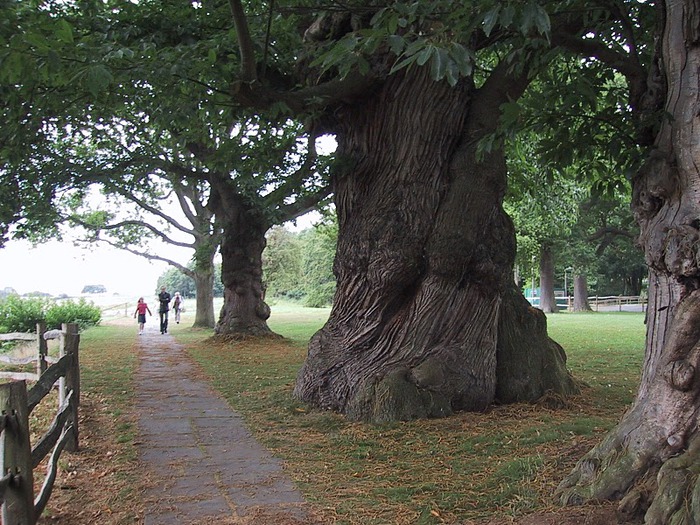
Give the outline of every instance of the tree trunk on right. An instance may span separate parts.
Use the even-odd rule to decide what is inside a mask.
[[[663,38],[664,68],[668,84],[665,108],[669,117],[662,122],[653,151],[633,182],[633,209],[641,230],[640,239],[650,271],[646,353],[640,387],[634,404],[602,442],[581,459],[575,469],[560,485],[559,495],[563,503],[576,503],[593,499],[622,499],[621,509],[627,513],[644,512],[646,525],[700,524],[700,435],[698,428],[700,408],[700,193],[700,7],[697,1],[666,1],[666,23]]]

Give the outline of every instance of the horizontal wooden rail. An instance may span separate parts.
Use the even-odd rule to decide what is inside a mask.
[[[0,334],[0,341],[9,341],[18,340],[29,341],[33,341],[37,340],[37,334],[17,332],[12,333]]]
[[[37,325],[39,364],[43,369],[29,392],[25,380],[0,384],[0,409],[3,414],[0,418],[0,449],[5,476],[0,479],[1,524],[19,524],[34,525],[49,501],[57,474],[59,458],[63,450],[78,451],[78,413],[80,396],[79,337],[77,324],[64,325],[59,334],[46,332],[43,325]],[[59,388],[59,408],[48,429],[32,449],[30,442],[29,415],[54,387],[58,382]],[[46,369],[46,346],[45,339],[58,337],[60,358]],[[34,497],[33,469],[40,465],[50,452],[46,473],[40,492]]]

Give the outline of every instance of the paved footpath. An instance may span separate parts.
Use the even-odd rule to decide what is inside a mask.
[[[138,448],[150,488],[144,496],[146,507],[144,525],[266,524],[298,524],[319,523],[312,518],[301,495],[284,473],[280,462],[255,440],[245,426],[242,419],[229,406],[199,375],[197,368],[181,346],[168,334],[160,334],[156,327],[152,325],[139,337],[140,365],[136,377],[136,404],[139,422]]]

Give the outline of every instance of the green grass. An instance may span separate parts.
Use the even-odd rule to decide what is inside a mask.
[[[336,413],[314,409],[294,399],[292,393],[297,373],[305,357],[308,340],[324,323],[330,310],[273,304],[269,325],[286,339],[221,343],[211,341],[212,330],[189,329],[187,320],[170,328],[174,337],[187,347],[211,382],[247,422],[258,439],[285,462],[286,470],[321,516],[329,523],[358,525],[462,523],[469,520],[505,519],[551,508],[553,491],[579,458],[613,426],[635,395],[643,357],[644,337],[643,313],[554,314],[548,317],[549,334],[566,349],[570,371],[589,386],[565,408],[556,410],[530,405],[497,406],[485,414],[464,413],[443,419],[374,425],[349,422]],[[110,448],[110,509],[122,508],[125,523],[133,518],[132,500],[137,497],[141,486],[132,479],[136,467],[133,376],[138,365],[136,327],[131,325],[90,328],[81,336],[81,371],[88,418],[100,420],[97,433],[89,438]]]
[[[596,400],[600,403],[630,404],[634,398],[641,372],[644,354],[645,334],[644,313],[585,313],[581,314],[558,314],[548,316],[549,335],[564,347],[567,354],[568,366],[575,376],[582,379],[595,390]]]
[[[272,314],[268,324],[272,330],[292,340],[296,343],[306,345],[313,334],[322,327],[328,317],[330,312],[330,308],[306,308],[301,306],[278,303],[271,306]]]
[[[86,480],[89,486],[104,484],[98,499],[84,504],[94,507],[94,511],[112,514],[112,518],[104,523],[130,523],[137,519],[139,505],[134,505],[142,491],[143,478],[133,475],[138,468],[135,442],[137,431],[133,409],[134,387],[133,380],[138,362],[135,346],[134,330],[120,326],[99,326],[88,329],[81,334],[80,349],[81,381],[81,412],[90,425],[90,431],[81,431],[81,452],[72,461],[92,462],[81,470],[90,478],[89,471],[109,465],[99,480]],[[107,450],[95,448],[97,444]]]
[[[593,446],[615,424],[635,394],[643,357],[644,339],[644,315],[626,313],[562,314],[548,316],[550,335],[566,349],[570,371],[590,386],[565,409],[553,410],[527,405],[496,407],[487,414],[458,414],[447,419],[376,425],[353,423],[336,414],[311,408],[293,399],[292,392],[297,372],[305,357],[307,341],[324,323],[329,311],[284,305],[273,305],[269,325],[288,340],[233,343],[217,346],[210,343],[196,343],[210,334],[180,328],[172,332],[188,347],[214,385],[243,416],[260,441],[285,460],[290,475],[321,514],[334,523],[368,525],[414,523],[432,524],[515,516],[552,506],[551,494],[561,478],[568,473],[580,456]]]

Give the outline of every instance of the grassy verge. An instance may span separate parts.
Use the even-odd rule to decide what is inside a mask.
[[[513,517],[550,508],[553,489],[579,458],[615,424],[636,391],[642,358],[644,337],[643,314],[563,314],[549,317],[550,334],[566,348],[571,371],[590,386],[564,409],[556,410],[527,405],[496,407],[484,414],[460,414],[447,419],[379,425],[349,423],[336,414],[312,409],[292,399],[292,391],[296,373],[305,356],[305,342],[323,322],[328,311],[274,308],[270,327],[290,339],[282,341],[228,343],[219,347],[204,340],[210,333],[173,329],[174,335],[186,344],[213,384],[244,417],[258,438],[286,462],[288,472],[328,522],[351,524],[430,524]]]
[[[137,365],[134,332],[121,326],[101,326],[87,330],[81,336],[80,350],[81,372],[80,450],[77,454],[63,453],[60,462],[61,470],[45,514],[39,523],[82,525],[98,523],[106,525],[136,524],[142,512],[139,495],[142,491],[143,478],[139,473],[135,444],[136,428],[133,411],[133,375]],[[55,405],[42,403],[36,408],[37,418],[45,417],[47,412],[55,412]]]

